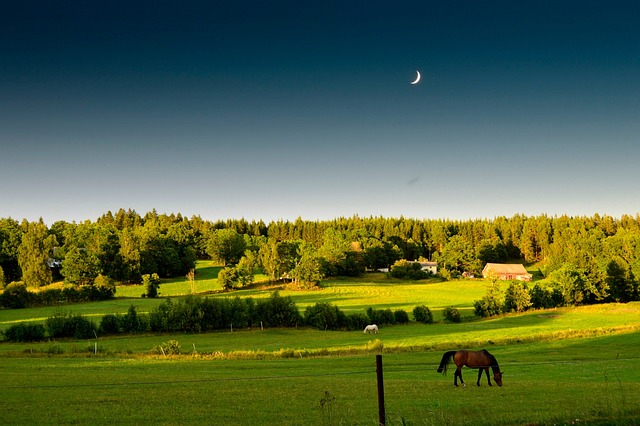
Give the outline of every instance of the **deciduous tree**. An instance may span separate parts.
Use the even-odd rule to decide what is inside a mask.
[[[40,221],[31,223],[24,221],[22,226],[27,230],[22,237],[22,241],[18,250],[18,260],[22,273],[23,280],[27,286],[34,287],[38,287],[50,284],[52,281],[52,273],[47,263],[51,256],[51,253],[56,243],[53,236],[49,237],[46,226],[40,218]]]
[[[207,243],[207,254],[212,258],[224,264],[222,265],[236,264],[243,255],[246,247],[245,241],[242,235],[238,234],[234,229],[227,228],[214,231]]]

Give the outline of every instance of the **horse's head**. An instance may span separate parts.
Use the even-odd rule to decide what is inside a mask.
[[[502,377],[503,373],[498,371],[494,371],[494,381],[500,386],[502,386]]]

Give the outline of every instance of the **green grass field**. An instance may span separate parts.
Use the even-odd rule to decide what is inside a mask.
[[[307,291],[280,289],[280,295],[290,297],[302,311],[308,306],[320,302],[327,302],[337,305],[346,313],[363,312],[369,306],[379,309],[403,309],[410,313],[416,305],[426,305],[433,310],[435,320],[441,319],[440,311],[447,306],[455,306],[463,317],[473,317],[473,301],[481,298],[485,292],[485,283],[479,280],[473,281],[468,280],[444,282],[437,280],[425,280],[414,282],[389,279],[382,274],[367,274],[363,278],[349,279],[337,279],[324,281],[321,287]],[[191,285],[186,279],[163,280],[160,286],[160,298],[150,299],[140,297],[144,292],[141,285],[118,286],[115,299],[108,301],[66,305],[62,307],[46,307],[7,311],[0,311],[0,331],[18,321],[42,321],[61,309],[65,311],[82,314],[97,321],[105,314],[124,313],[133,304],[140,313],[148,312],[163,301],[165,297],[178,297],[191,294]],[[212,266],[207,262],[199,261],[196,281],[197,293],[207,297],[250,297],[259,298],[268,297],[277,287],[270,287],[264,276],[257,276],[259,283],[246,289],[222,294],[216,278],[220,267]]]
[[[2,359],[1,413],[4,424],[228,424],[232,425],[307,424],[376,424],[378,416],[375,358],[372,353],[353,356],[253,360],[218,360],[190,356],[142,358],[74,356],[55,357],[10,357]],[[442,376],[435,372],[442,353],[438,351],[383,354],[385,401],[388,424],[438,425],[555,424],[638,424],[640,416],[637,405],[640,388],[640,371],[637,367],[640,332],[580,339],[490,347],[504,371],[504,387],[475,386],[476,372],[467,369],[463,371],[468,387],[453,388],[453,375]]]
[[[0,342],[0,417],[4,424],[102,424],[357,425],[378,424],[375,355],[382,352],[387,425],[465,425],[640,424],[640,351],[640,303],[598,305],[507,315],[489,319],[473,319],[472,304],[486,292],[482,280],[405,282],[390,280],[376,274],[353,280],[332,280],[313,291],[280,290],[282,295],[291,297],[301,309],[316,302],[331,302],[350,314],[369,307],[412,310],[414,306],[425,304],[437,315],[444,306],[456,306],[466,318],[461,324],[413,324],[380,328],[379,335],[366,335],[361,332],[330,332],[306,329],[257,329],[199,334],[143,335],[21,344]],[[453,388],[453,373],[443,376],[434,372],[444,351],[457,348],[488,349],[496,356],[504,373],[504,387],[475,386],[476,370],[463,369],[467,388]],[[111,301],[63,306],[64,310],[81,313],[97,321],[105,313],[124,313],[132,303],[143,313],[164,300],[140,298],[140,289]],[[60,307],[0,311],[0,330],[20,321],[43,321]],[[204,292],[216,291],[216,267],[201,261],[196,286]],[[210,294],[206,297],[252,296],[267,297],[273,290],[260,285],[235,293]],[[192,292],[185,279],[162,283],[160,291],[180,295]],[[152,349],[172,339],[180,343],[183,355],[165,357]],[[120,297],[132,288],[118,288]]]

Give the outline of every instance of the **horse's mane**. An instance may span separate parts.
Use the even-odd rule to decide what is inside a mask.
[[[485,349],[483,349],[483,351],[490,360],[492,369],[493,368],[499,368],[498,363],[495,357],[491,354]]]

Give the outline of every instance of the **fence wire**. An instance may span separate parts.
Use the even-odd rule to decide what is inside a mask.
[[[111,383],[54,384],[20,385],[3,384],[3,389],[50,389],[73,388],[113,387],[168,385],[174,385],[195,383],[238,382],[264,381],[269,380],[274,381],[326,377],[333,377],[359,375],[372,375],[375,379],[376,372],[375,363],[372,363],[372,368],[365,370],[349,371],[311,374],[279,375],[251,377],[200,378],[196,379],[172,380],[158,380]],[[613,365],[617,362],[638,360],[640,357],[624,357],[626,358],[581,360],[525,362],[516,362],[500,363],[501,368],[529,366],[550,365],[605,364]],[[435,371],[439,364],[394,363],[390,365],[384,365],[384,375],[388,377],[395,373],[413,373]]]

